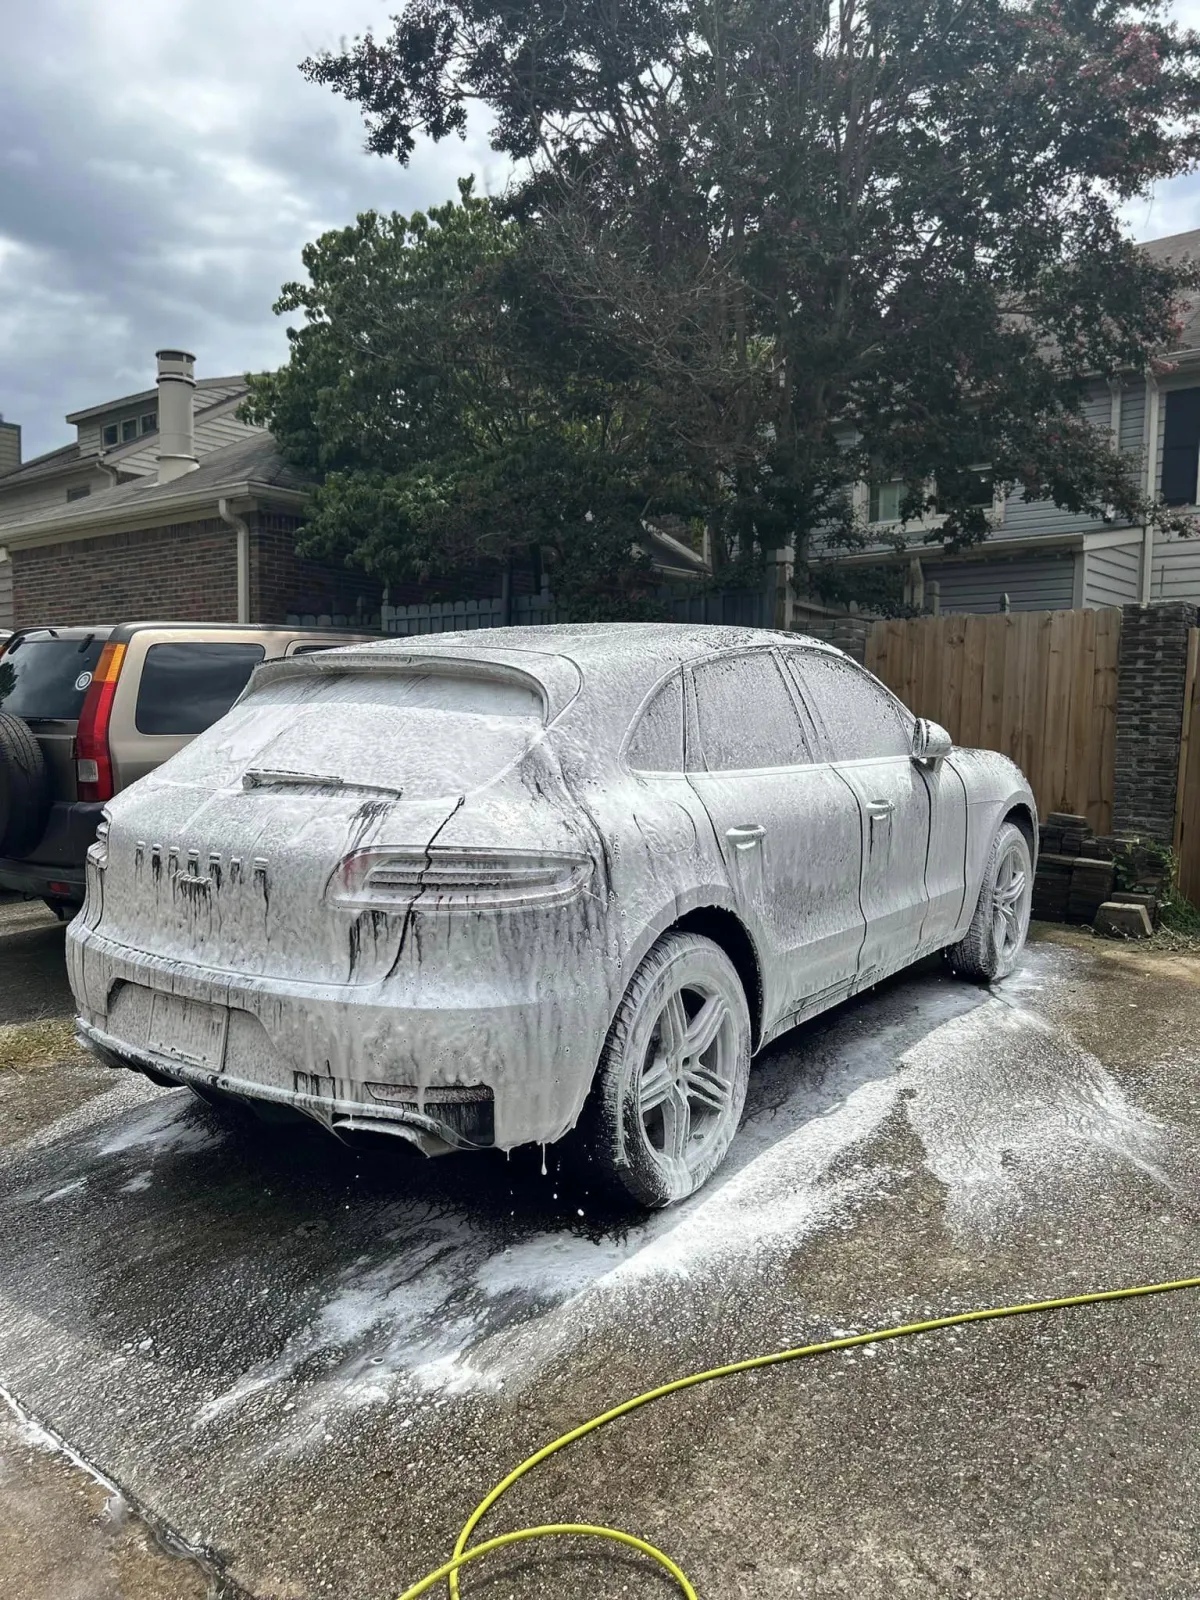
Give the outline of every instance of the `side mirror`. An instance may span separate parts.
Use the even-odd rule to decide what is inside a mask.
[[[917,718],[913,729],[912,756],[914,760],[935,762],[949,755],[953,748],[953,740],[945,728],[929,719]]]

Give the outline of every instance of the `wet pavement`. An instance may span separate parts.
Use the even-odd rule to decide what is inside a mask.
[[[688,1205],[638,1221],[605,1212],[551,1151],[432,1161],[393,1147],[351,1151],[316,1133],[222,1121],[191,1097],[77,1061],[0,1073],[0,1382],[160,1523],[260,1600],[390,1597],[447,1555],[462,1521],[487,1488],[530,1450],[622,1398],[687,1371],[778,1347],[966,1308],[1200,1273],[1199,960],[1126,949],[1055,930],[1032,946],[1023,972],[993,992],[961,984],[932,963],[778,1042],[753,1072],[746,1119],[727,1167]],[[949,1332],[722,1382],[667,1401],[563,1453],[495,1510],[489,1531],[539,1520],[611,1521],[669,1549],[705,1596],[1200,1596],[1200,1296],[1182,1295]],[[504,1557],[463,1577],[465,1597],[667,1595],[671,1586],[637,1559],[568,1546]],[[0,1045],[61,1003],[61,929],[0,907]]]

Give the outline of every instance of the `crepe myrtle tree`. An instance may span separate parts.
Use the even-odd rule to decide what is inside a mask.
[[[655,436],[700,490],[717,553],[863,542],[850,491],[861,480],[903,480],[905,518],[929,511],[935,483],[939,538],[963,545],[988,535],[977,470],[1071,510],[1186,527],[1179,513],[1143,503],[1136,479],[1104,430],[1087,425],[1082,402],[1090,382],[1150,366],[1178,333],[1182,298],[1199,280],[1191,267],[1153,262],[1127,240],[1119,217],[1123,204],[1194,165],[1200,145],[1200,38],[1173,25],[1151,0],[506,0],[411,0],[387,28],[304,62],[303,72],[361,106],[372,151],[408,162],[419,138],[463,135],[474,102],[491,114],[493,147],[511,157],[515,174],[506,203],[550,315],[631,375]]]
[[[463,574],[518,559],[548,564],[557,599],[579,619],[657,616],[654,576],[639,543],[654,512],[695,513],[699,506],[667,443],[657,440],[636,373],[581,329],[565,327],[536,288],[524,244],[529,230],[462,181],[458,201],[410,217],[364,213],[353,226],[327,233],[302,252],[309,281],[285,284],[275,311],[302,314],[301,325],[289,329],[290,358],[278,372],[253,377],[244,415],[270,426],[285,456],[317,480],[297,544],[303,553],[342,558],[387,580],[423,580],[452,594]]]

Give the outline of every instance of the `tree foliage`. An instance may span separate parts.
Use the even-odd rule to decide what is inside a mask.
[[[262,393],[262,414],[341,474],[393,476],[419,456],[437,463],[418,488],[438,517],[417,509],[412,481],[390,508],[431,563],[479,520],[507,539],[522,519],[567,551],[583,500],[605,488],[604,522],[630,534],[648,506],[701,509],[719,556],[824,538],[850,545],[867,537],[850,490],[860,480],[903,480],[907,520],[938,510],[937,538],[965,544],[988,534],[977,469],[1073,511],[1180,525],[1179,514],[1144,502],[1137,477],[1083,412],[1089,382],[1145,369],[1179,334],[1181,298],[1200,281],[1191,268],[1154,261],[1126,239],[1120,204],[1194,165],[1200,148],[1200,39],[1171,25],[1155,0],[540,0],[410,0],[383,39],[367,36],[303,64],[307,74],[361,105],[373,151],[408,161],[419,136],[462,134],[472,101],[490,108],[494,145],[519,165],[503,209],[469,198],[423,227],[373,220],[316,245],[305,262],[330,292],[288,289],[281,304],[317,320],[293,338],[293,358],[346,409],[326,442],[305,382]],[[389,421],[377,416],[378,374],[354,339],[404,367]],[[390,525],[359,509],[360,548],[382,562]],[[484,257],[476,280],[458,252],[464,228]],[[350,451],[356,405],[370,420]],[[348,501],[376,493],[362,476]]]
[[[275,310],[303,314],[301,326],[289,329],[290,358],[278,372],[252,378],[248,416],[270,425],[286,456],[318,478],[302,539],[308,553],[346,556],[385,579],[453,583],[462,572],[531,551],[553,566],[556,594],[580,615],[637,616],[653,612],[649,565],[636,547],[650,509],[688,509],[687,489],[667,451],[656,442],[635,374],[608,360],[584,337],[556,325],[547,302],[533,288],[521,227],[462,181],[459,201],[412,216],[363,214],[352,227],[327,233],[303,251],[308,282],[286,284]]]

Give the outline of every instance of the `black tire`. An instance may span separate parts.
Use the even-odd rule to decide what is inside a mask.
[[[11,713],[0,711],[0,856],[23,857],[34,847],[44,832],[50,807],[49,776],[40,746],[25,722]]]
[[[1028,840],[1015,824],[1004,823],[997,834],[984,875],[977,906],[965,937],[947,953],[955,972],[974,981],[995,982],[1007,977],[1017,964],[1028,933],[1033,882],[1032,864]],[[1022,879],[1018,888],[1015,874]]]
[[[595,1082],[579,1131],[592,1166],[615,1195],[649,1209],[664,1207],[696,1191],[721,1163],[738,1128],[745,1100],[751,1050],[751,1027],[748,1005],[736,969],[719,945],[695,933],[664,934],[642,962],[623,997],[599,1060]],[[686,1055],[688,1041],[701,1047]]]

